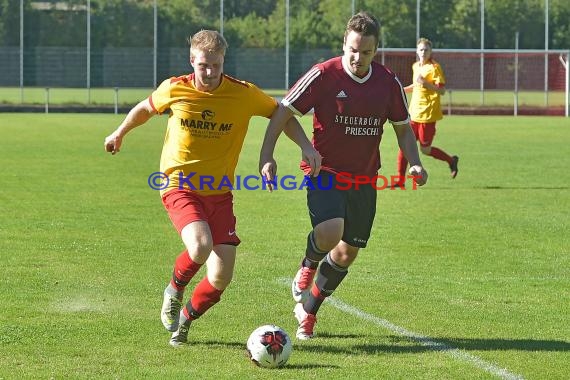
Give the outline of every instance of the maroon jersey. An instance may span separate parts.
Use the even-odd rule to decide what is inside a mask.
[[[380,157],[379,146],[382,136],[384,123],[388,120],[394,125],[409,123],[409,117],[406,98],[401,85],[395,74],[380,64],[373,62],[367,75],[363,79],[353,75],[344,65],[341,57],[336,57],[322,63],[317,64],[301,77],[282,100],[282,104],[288,107],[297,114],[303,115],[313,109],[313,144],[322,157],[322,170],[334,173],[345,172],[357,175],[375,176],[380,166]],[[310,168],[303,160],[300,166],[307,174]]]

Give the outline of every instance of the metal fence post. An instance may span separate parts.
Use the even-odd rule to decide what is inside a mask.
[[[119,89],[118,87],[114,87],[114,114],[118,114],[118,95]]]
[[[46,87],[45,90],[45,112],[46,114],[49,113],[49,105],[50,99],[49,94],[50,90],[49,87]]]

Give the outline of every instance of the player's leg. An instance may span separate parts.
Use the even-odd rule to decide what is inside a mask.
[[[305,303],[296,305],[294,312],[299,324],[297,332],[297,339],[308,339],[314,336],[314,326],[316,322],[316,315],[324,300],[336,290],[348,273],[349,266],[353,263],[357,256],[360,248],[365,248],[369,238],[375,215],[377,194],[376,190],[371,186],[365,186],[357,190],[350,190],[346,192],[348,201],[346,208],[346,216],[342,240],[327,255],[318,268],[316,280]]]
[[[235,262],[236,248],[240,241],[236,233],[236,220],[233,210],[233,198],[230,192],[219,196],[202,197],[201,202],[205,216],[209,223],[201,222],[191,223],[196,226],[192,234],[184,234],[186,227],[182,234],[184,242],[188,245],[192,244],[204,247],[206,242],[212,246],[209,251],[196,252],[196,256],[189,255],[196,262],[206,262],[208,270],[207,275],[195,287],[191,297],[185,306],[179,314],[180,321],[178,329],[174,333],[170,341],[171,345],[176,346],[187,342],[187,333],[191,322],[199,317],[220,300],[221,295],[232,279]]]
[[[436,123],[434,122],[432,123],[427,123],[423,124],[419,130],[420,134],[420,149],[423,154],[427,155],[439,160],[447,162],[450,169],[452,179],[456,177],[458,172],[458,156],[451,156],[441,149],[433,146],[432,144],[435,136],[436,130]]]
[[[312,287],[305,303],[299,303],[295,306],[294,313],[299,325],[296,333],[296,337],[302,340],[311,339],[314,335],[314,328],[317,320],[316,315],[324,300],[334,292],[348,273],[348,267],[355,259],[359,249],[351,246],[342,241],[335,248],[328,253],[318,268],[316,279]],[[338,265],[333,258],[335,256],[341,256],[346,259],[345,266]]]
[[[313,230],[308,234],[307,239],[305,254],[301,262],[300,270],[298,270],[292,283],[292,293],[293,297],[296,302],[304,302],[307,297],[319,264],[331,248],[332,250],[341,239],[344,227],[344,203],[342,191],[335,188],[334,176],[326,173],[325,173],[316,178],[311,178],[313,186],[307,188],[307,202]],[[326,183],[326,190],[322,188],[324,185],[319,186],[319,177],[322,184]],[[329,189],[329,181],[333,181],[334,185]]]
[[[209,227],[205,221],[207,216],[202,204],[196,194],[182,190],[173,190],[163,195],[163,203],[172,222],[182,238],[186,248],[175,260],[171,279],[164,291],[161,312],[161,321],[167,330],[173,332],[178,328],[179,318],[185,287],[205,262],[213,245]]]
[[[406,172],[408,165],[408,161],[405,157],[402,150],[399,148],[397,156],[397,164],[398,180],[390,184],[391,187],[398,187],[403,189],[405,185],[406,176]],[[410,125],[415,136],[418,141],[418,128],[419,124],[413,121],[410,121]]]
[[[180,321],[178,329],[172,335],[169,343],[173,346],[178,346],[187,343],[190,324],[201,316],[209,309],[220,301],[222,294],[231,281],[233,276],[236,252],[236,247],[241,243],[236,231],[236,218],[233,211],[233,197],[231,193],[202,197],[201,202],[208,220],[207,231],[202,231],[202,235],[209,235],[213,246],[207,254],[197,256],[196,260],[205,261],[209,272],[196,286],[190,298],[180,313]],[[200,236],[194,238],[200,241]]]
[[[199,270],[208,257],[212,247],[212,239],[208,223],[204,221],[194,221],[184,227],[181,232],[182,239],[187,249],[178,256],[175,261],[171,280],[164,291],[162,308],[161,309],[161,321],[167,330],[173,332],[178,329],[180,312],[182,305],[183,297],[186,287],[190,281]]]
[[[326,255],[330,249],[334,248],[333,241],[339,241],[342,233],[344,222],[343,218],[336,218],[322,222],[318,225],[308,234],[305,255],[301,263],[301,266],[296,275],[292,284],[292,291],[293,297],[296,302],[304,302],[307,297],[319,264]]]
[[[219,302],[223,293],[232,280],[235,263],[236,253],[236,246],[232,245],[221,244],[215,246],[206,263],[207,267],[207,274],[196,286],[190,299],[180,314],[180,322],[178,330],[173,333],[170,342],[171,345],[176,346],[187,343],[189,327],[192,322],[200,317],[209,309]]]
[[[402,188],[404,187],[407,165],[408,167],[408,162],[404,155],[402,150],[400,149],[398,150],[397,159],[397,167],[398,179],[393,185],[393,187],[398,187]]]

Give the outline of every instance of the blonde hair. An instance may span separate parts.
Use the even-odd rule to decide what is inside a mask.
[[[416,46],[419,46],[420,44],[424,44],[428,46],[429,46],[430,50],[432,49],[432,42],[428,39],[423,37],[418,39]]]
[[[213,53],[219,53],[224,56],[228,46],[226,39],[218,32],[213,30],[201,30],[195,34],[189,39],[190,51],[191,56],[193,55],[193,51],[203,51]]]

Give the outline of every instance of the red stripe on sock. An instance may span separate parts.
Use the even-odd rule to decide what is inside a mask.
[[[408,166],[408,162],[403,153],[400,149],[398,152],[397,159],[397,165],[398,175],[402,177],[403,178],[405,178],[407,166]],[[400,181],[403,182],[405,181]]]
[[[315,285],[313,285],[311,289],[311,292],[312,296],[318,299],[324,300],[326,297],[320,293],[320,292],[317,286]]]

